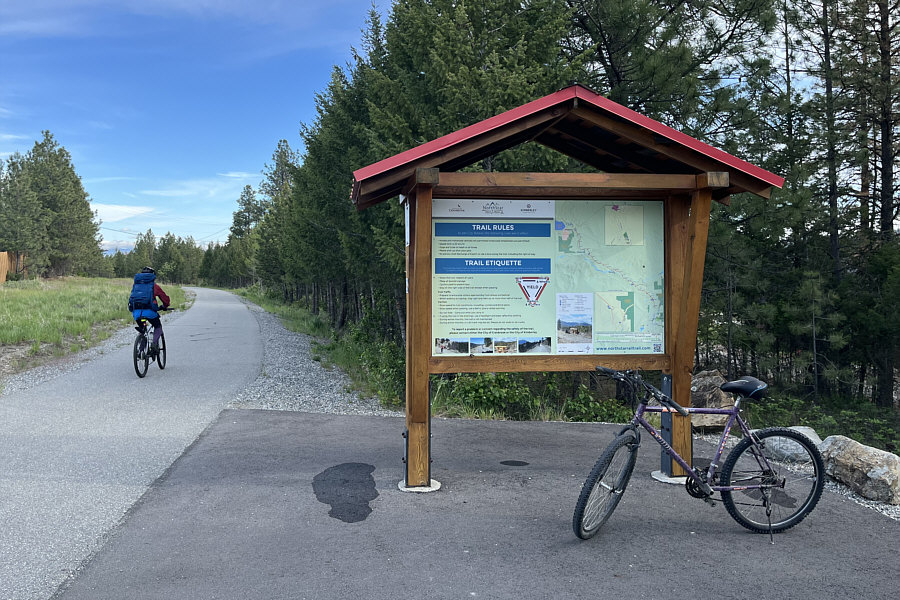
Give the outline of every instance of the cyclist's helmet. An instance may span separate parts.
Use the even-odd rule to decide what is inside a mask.
[[[141,273],[151,273],[155,274],[155,270],[152,267],[146,266],[142,268]]]

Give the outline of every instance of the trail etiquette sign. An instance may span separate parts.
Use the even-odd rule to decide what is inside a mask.
[[[663,202],[648,200],[610,201],[433,199],[433,256],[432,313],[433,355],[461,354],[482,355],[495,354],[498,340],[509,354],[663,354],[665,347],[664,257]],[[484,337],[495,343],[483,344]]]

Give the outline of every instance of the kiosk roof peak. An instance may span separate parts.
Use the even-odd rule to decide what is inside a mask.
[[[406,182],[417,168],[436,168],[442,171],[454,171],[524,142],[534,141],[570,156],[600,171],[614,173],[697,174],[713,171],[727,171],[730,176],[730,187],[717,193],[717,199],[733,193],[748,192],[768,197],[771,187],[782,187],[783,178],[612,101],[580,85],[576,84],[362,168],[353,173],[352,200],[360,210],[400,194]]]

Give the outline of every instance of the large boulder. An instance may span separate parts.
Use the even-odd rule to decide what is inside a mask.
[[[799,443],[792,439],[784,437],[766,438],[766,449],[769,453],[768,456],[780,461],[791,462],[804,461],[808,459],[809,454]],[[796,431],[807,437],[817,447],[822,443],[821,439],[813,428],[806,426],[792,426],[788,428]],[[762,430],[752,430],[757,432]]]
[[[872,500],[894,504],[900,504],[900,456],[862,444],[844,436],[837,435],[826,438],[819,448],[825,462],[826,473],[835,479],[847,485],[854,491],[864,497]]]
[[[719,387],[726,381],[718,370],[700,372],[692,376],[691,391],[691,403],[694,408],[730,408],[734,406],[733,396],[722,391]],[[694,427],[705,428],[723,428],[727,422],[728,415],[715,415],[693,414],[690,421]]]
[[[815,430],[811,427],[805,426],[790,426],[789,429],[795,430],[809,438],[818,448],[822,444],[822,440]]]

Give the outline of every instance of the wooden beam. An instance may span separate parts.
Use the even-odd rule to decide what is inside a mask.
[[[481,198],[524,199],[532,200],[537,198],[546,200],[561,199],[596,200],[607,199],[660,200],[667,198],[671,192],[667,190],[661,190],[649,189],[645,190],[590,188],[536,188],[528,187],[480,188],[448,186],[435,189],[435,198],[462,198],[477,199]]]
[[[573,112],[577,116],[602,128],[634,142],[646,148],[690,166],[704,172],[713,172],[718,171],[723,167],[722,163],[693,151],[678,144],[659,143],[655,135],[644,128],[588,110],[576,108]],[[772,186],[736,170],[730,173],[732,181],[744,191],[747,191],[768,199]]]
[[[402,194],[407,196],[411,194],[416,185],[422,184],[432,186],[432,187],[438,184],[440,179],[440,170],[435,168],[416,168],[415,171],[408,181],[403,189]]]
[[[712,189],[717,189],[728,188],[730,184],[729,172],[707,172],[696,175],[696,185],[697,189],[703,189],[707,188]]]
[[[697,188],[697,176],[688,174],[558,173],[510,173],[496,172],[482,173],[440,173],[440,180],[433,190],[434,197],[451,198],[536,198],[611,198],[664,199],[674,192],[689,192]]]
[[[493,129],[475,138],[467,139],[455,144],[448,140],[449,147],[433,152],[414,161],[366,179],[355,186],[353,192],[356,198],[357,209],[361,210],[373,204],[401,193],[404,185],[416,168],[439,168],[443,165],[458,160],[483,148],[496,145],[493,154],[509,147],[503,143],[514,144],[508,141],[521,133],[559,118],[571,109],[567,106],[554,106],[518,120],[511,124]]]
[[[432,373],[520,372],[594,371],[600,365],[618,369],[640,368],[646,370],[669,370],[671,366],[670,355],[557,355],[505,356],[496,355],[494,356],[432,356],[429,360],[429,369]]]
[[[689,191],[697,189],[700,176],[688,174],[646,174],[624,173],[541,173],[519,172],[454,172],[441,173],[436,192],[447,187],[483,187],[491,189],[512,187],[533,188],[593,189],[656,190]]]

